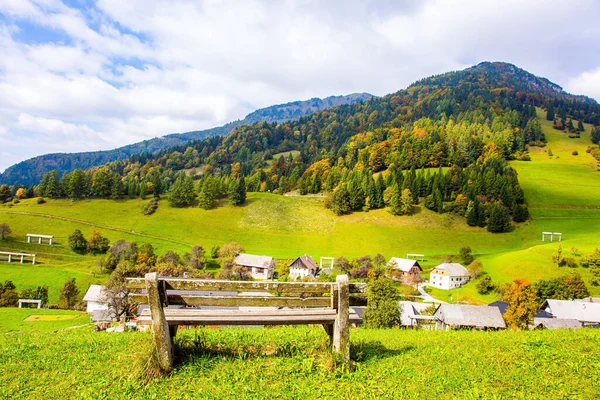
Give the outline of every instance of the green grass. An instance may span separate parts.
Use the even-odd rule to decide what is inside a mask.
[[[25,308],[21,309],[17,308],[0,308],[0,334],[32,332],[39,333],[50,332],[70,327],[84,325],[90,323],[90,316],[83,312],[62,310],[44,309]]]
[[[319,327],[281,327],[269,329],[207,329],[180,332],[177,340],[183,349],[183,360],[169,376],[155,379],[145,386],[140,378],[140,359],[145,356],[152,341],[148,333],[113,334],[79,329],[53,334],[2,336],[0,340],[0,397],[5,398],[234,398],[238,399],[271,398],[484,398],[570,398],[591,399],[600,397],[600,383],[597,379],[600,362],[597,356],[600,350],[600,330],[515,332],[376,330],[356,329],[351,332],[353,357],[357,364],[354,373],[333,367],[327,348],[327,337]]]

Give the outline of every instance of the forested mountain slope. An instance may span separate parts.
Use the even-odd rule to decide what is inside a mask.
[[[343,104],[351,104],[372,99],[372,95],[365,93],[356,93],[343,96],[333,96],[322,99],[316,98],[272,106],[257,110],[249,114],[242,120],[237,120],[218,127],[199,131],[171,134],[110,150],[90,152],[45,154],[19,163],[8,168],[0,175],[0,183],[12,185],[16,183],[26,185],[37,184],[45,173],[55,169],[60,176],[76,169],[85,169],[119,160],[124,160],[134,155],[141,154],[152,154],[158,151],[185,144],[192,141],[210,137],[227,135],[233,130],[241,126],[262,121],[273,122],[281,122],[296,119],[324,109]]]
[[[528,160],[530,147],[545,146],[545,138],[536,115],[536,106],[548,109],[557,127],[573,126],[573,120],[599,125],[600,106],[592,99],[566,93],[558,85],[509,64],[485,62],[468,69],[426,78],[400,91],[364,102],[342,105],[285,123],[260,122],[236,128],[230,135],[204,139],[147,156],[138,156],[84,172],[76,170],[59,181],[59,174],[47,174],[37,190],[46,197],[134,197],[167,192],[174,206],[184,207],[199,203],[205,208],[213,208],[215,200],[230,197],[234,202],[243,201],[242,191],[318,193],[324,191],[333,194],[325,204],[339,215],[357,211],[389,207],[392,214],[411,214],[412,206],[422,202],[424,206],[439,213],[452,212],[466,217],[470,226],[487,226],[490,231],[503,232],[511,229],[510,217],[517,223],[527,219],[528,214],[516,172],[506,161],[513,159]]]

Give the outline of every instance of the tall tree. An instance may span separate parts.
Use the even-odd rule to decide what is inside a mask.
[[[61,308],[69,309],[75,306],[77,302],[77,298],[79,294],[79,290],[76,285],[76,279],[72,278],[71,280],[67,280],[64,284],[60,291],[59,304]]]
[[[238,181],[234,180],[235,184],[233,186],[233,190],[231,194],[231,203],[235,206],[239,206],[244,204],[246,200],[246,188],[244,176],[241,176]]]
[[[346,183],[341,183],[336,189],[333,194],[332,202],[331,206],[332,210],[336,215],[340,215],[349,214],[352,210],[350,203],[350,195],[346,187]]]
[[[508,326],[513,329],[527,329],[529,324],[533,323],[533,318],[539,307],[538,300],[535,289],[531,286],[530,282],[524,279],[518,279],[506,285],[503,289],[503,300],[507,302],[508,306],[503,316]]]

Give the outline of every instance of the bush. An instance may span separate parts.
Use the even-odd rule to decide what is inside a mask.
[[[489,275],[485,275],[477,282],[476,287],[479,294],[487,294],[497,289],[497,284],[493,283],[491,278]]]
[[[43,204],[47,202],[46,201],[43,197],[38,197],[36,201],[38,205],[39,204]]]
[[[468,265],[467,269],[471,277],[471,279],[475,280],[479,278],[480,276],[484,274],[483,266],[482,262],[478,260],[474,260],[473,262]]]
[[[68,240],[70,248],[75,252],[82,254],[86,252],[87,248],[87,241],[80,230],[77,229],[69,236]]]
[[[578,155],[578,151],[577,150],[573,150],[575,151],[572,151],[572,155],[577,156]]]
[[[149,203],[145,205],[142,211],[143,216],[144,215],[151,215],[156,212],[157,208],[158,210],[159,203],[157,198],[152,198],[149,202]]]
[[[471,264],[474,260],[475,259],[472,253],[472,249],[470,247],[466,246],[467,247],[462,247],[459,251],[459,255],[461,259],[464,264]]]
[[[398,303],[399,299],[399,295],[391,280],[384,277],[380,277],[370,282],[367,289],[368,305],[364,312],[364,316],[365,326],[371,328],[387,328],[399,325],[401,315]]]

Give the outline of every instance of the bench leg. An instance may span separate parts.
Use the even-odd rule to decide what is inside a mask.
[[[338,304],[336,318],[333,328],[333,350],[340,354],[345,362],[349,362],[350,358],[350,350],[349,327],[350,323],[349,318],[349,290],[348,275],[339,275],[336,280],[337,284],[338,300]]]
[[[170,325],[169,328],[169,333],[172,341],[173,341],[177,333],[178,327],[178,325]]]
[[[332,324],[323,324],[322,326],[328,335],[329,339],[329,345],[332,346],[333,346],[333,335],[334,325]]]
[[[148,296],[148,302],[151,310],[152,326],[154,339],[158,357],[159,365],[162,370],[168,372],[172,370],[174,358],[173,355],[173,345],[169,327],[165,317],[158,285],[158,278],[156,273],[148,273],[145,277]]]

